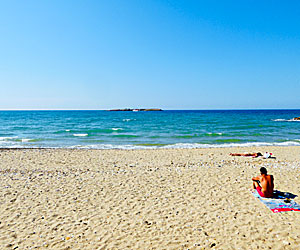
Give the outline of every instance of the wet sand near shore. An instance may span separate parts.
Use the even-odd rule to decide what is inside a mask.
[[[251,194],[252,177],[259,175],[259,168],[263,166],[275,177],[275,189],[300,196],[300,147],[270,147],[242,148],[185,149],[129,150],[89,150],[45,149],[1,149],[0,157],[0,249],[225,249],[300,249],[300,212],[273,213]],[[271,159],[244,157],[233,157],[228,153],[242,153],[247,152],[272,152],[275,158]],[[295,201],[300,203],[300,199],[296,196]]]

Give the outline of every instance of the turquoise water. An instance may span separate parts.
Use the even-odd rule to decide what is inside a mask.
[[[98,111],[0,111],[0,148],[93,148],[106,149],[115,148],[128,149],[151,148],[197,148],[265,145],[300,145],[300,122],[291,119],[300,116],[300,110],[243,110],[189,111],[180,111],[144,112],[120,112]]]

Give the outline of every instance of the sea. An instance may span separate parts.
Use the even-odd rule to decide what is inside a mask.
[[[0,148],[67,148],[90,149],[144,149],[167,148],[200,148],[250,146],[300,146],[300,122],[292,119],[300,116],[300,110],[175,110],[153,111],[141,111],[137,112],[127,111],[86,111],[0,111]]]

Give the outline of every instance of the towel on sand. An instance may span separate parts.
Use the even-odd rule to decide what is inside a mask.
[[[253,190],[252,194],[256,197],[269,208],[270,208],[272,212],[276,213],[280,212],[293,211],[300,211],[300,205],[295,202],[295,201],[291,199],[296,197],[296,196],[292,194],[288,193],[283,193],[279,191],[275,190],[274,193],[274,197],[272,198],[265,198],[260,196],[256,190]]]

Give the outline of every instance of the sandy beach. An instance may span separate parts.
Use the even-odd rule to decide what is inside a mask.
[[[300,212],[274,213],[251,194],[252,177],[259,175],[259,168],[265,166],[275,179],[275,189],[300,195],[300,147],[275,147],[243,148],[187,149],[127,150],[90,150],[38,149],[0,150],[0,249],[225,249],[300,249]],[[276,159],[269,159],[242,157],[232,157],[228,153],[242,153],[247,152],[272,152]],[[300,203],[300,199],[296,196],[295,201]]]

